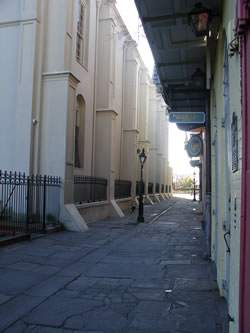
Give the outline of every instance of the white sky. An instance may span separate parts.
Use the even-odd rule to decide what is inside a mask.
[[[154,63],[153,57],[142,27],[138,15],[136,7],[133,0],[116,0],[117,4],[116,5],[124,22],[126,25],[133,39],[137,41],[138,45],[138,48],[145,65],[148,67],[150,74],[152,74]],[[179,130],[175,124],[169,123],[169,158],[170,166],[173,167],[174,173],[176,175],[192,175],[195,169],[191,167],[189,163],[190,159],[184,149],[185,133],[184,131]]]

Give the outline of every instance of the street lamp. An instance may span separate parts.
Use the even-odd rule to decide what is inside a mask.
[[[145,162],[147,158],[144,148],[143,147],[142,151],[138,150],[139,158],[141,166],[141,174],[140,185],[139,202],[139,210],[138,215],[137,222],[144,222],[143,209],[143,167]]]
[[[194,196],[193,201],[196,201],[196,197],[195,184],[195,178],[196,174],[194,171],[193,176],[194,190]]]

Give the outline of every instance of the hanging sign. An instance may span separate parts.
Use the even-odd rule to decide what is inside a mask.
[[[169,115],[169,121],[174,123],[181,124],[201,124],[205,123],[205,113],[203,112],[170,112]]]
[[[190,160],[190,165],[193,167],[198,167],[202,164],[201,163],[200,159],[196,160]]]
[[[201,138],[200,135],[192,135],[190,139],[187,144],[187,152],[190,158],[191,157],[198,157],[202,152],[203,143]]]

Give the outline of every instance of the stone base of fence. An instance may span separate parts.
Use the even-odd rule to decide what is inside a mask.
[[[122,212],[123,211],[126,211],[131,209],[131,207],[132,197],[128,197],[128,198],[121,199],[117,199],[116,202],[120,208]]]
[[[149,195],[148,195],[144,197],[144,200],[145,204],[153,205],[154,203],[151,199]]]
[[[127,209],[127,208],[131,202],[132,198],[125,198],[127,199],[122,199],[107,201],[91,202],[93,203],[76,204],[75,206],[79,213],[86,223],[88,223],[96,221],[107,218],[108,217],[120,217],[120,218],[124,216],[123,211]]]
[[[73,204],[66,204],[61,209],[61,213],[60,220],[63,224],[65,228],[66,229],[70,231],[81,232],[88,230],[88,227],[86,222],[79,213],[79,212],[75,205]]]

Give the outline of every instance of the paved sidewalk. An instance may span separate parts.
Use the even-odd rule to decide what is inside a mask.
[[[34,240],[8,246],[0,249],[0,332],[15,333],[23,332],[54,333],[175,333],[228,333],[226,302],[219,295],[215,278],[215,269],[213,264],[202,259],[203,249],[203,232],[201,228],[201,215],[196,213],[197,203],[179,198],[174,198],[151,206],[145,206],[145,224],[136,224],[137,213],[128,215],[121,220],[109,219],[89,224],[90,230],[84,233],[60,232]],[[158,219],[150,223],[158,214],[166,210]]]

